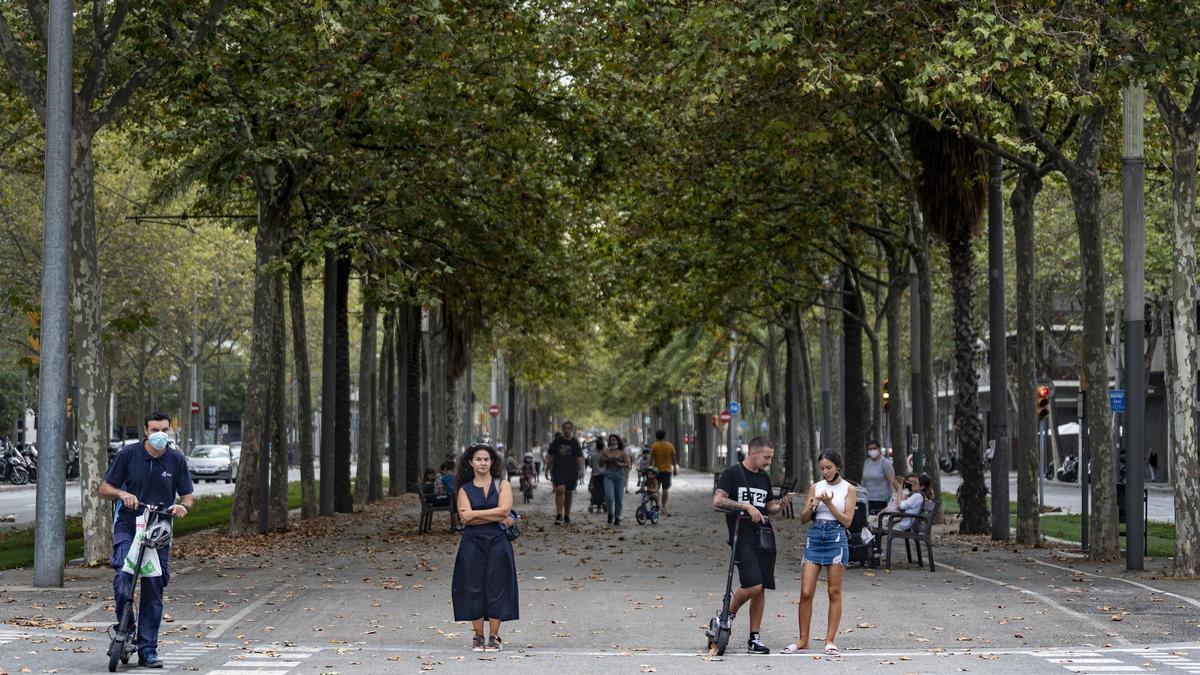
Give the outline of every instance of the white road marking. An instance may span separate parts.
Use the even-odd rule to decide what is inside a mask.
[[[957,573],[1002,587],[1012,589],[1035,598],[1052,607],[1081,621],[1088,623],[1105,636],[1111,629],[1106,625],[1091,617],[1066,607],[1054,600],[1038,592],[1020,587],[1011,583],[989,578],[981,575],[951,566],[943,562],[941,565]],[[1111,639],[1125,645],[1130,644],[1128,640],[1120,636]]]
[[[211,632],[206,637],[209,639],[215,639],[221,637],[226,630],[231,627],[264,604],[278,593],[280,589],[276,589],[271,591],[254,602],[244,608],[230,618],[225,620],[223,625]]]
[[[1200,601],[1139,582],[1127,579],[1098,574],[1091,573],[1038,560],[1034,560],[1038,564],[1087,576],[1107,579],[1132,585],[1152,592],[1161,594],[1182,601],[1195,607],[1200,608]]]

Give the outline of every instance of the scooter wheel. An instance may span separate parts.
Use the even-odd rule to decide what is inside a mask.
[[[111,646],[110,644],[108,670],[110,672],[116,672],[120,659],[121,661],[122,646],[114,642]]]
[[[726,628],[720,628],[718,634],[716,647],[717,647],[716,655],[720,656],[724,655],[730,636],[730,630]]]

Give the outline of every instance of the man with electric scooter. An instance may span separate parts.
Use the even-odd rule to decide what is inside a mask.
[[[169,443],[170,417],[163,413],[156,412],[145,416],[144,441],[127,445],[119,451],[97,490],[100,497],[117,501],[114,522],[114,537],[111,564],[116,571],[113,582],[116,615],[119,624],[126,604],[131,595],[133,576],[121,571],[135,537],[137,515],[144,504],[160,506],[177,519],[186,517],[193,504],[193,486],[185,456]],[[168,547],[157,549],[162,575],[141,577],[140,597],[137,622],[137,647],[140,667],[163,668],[163,662],[157,654],[157,637],[163,614],[163,589],[169,582]]]
[[[767,516],[777,515],[791,498],[791,494],[783,494],[776,500],[771,499],[772,489],[768,470],[774,454],[773,444],[766,438],[759,436],[750,441],[748,453],[742,461],[725,470],[719,477],[713,499],[714,509],[725,510],[731,545],[737,547],[732,553],[739,573],[740,589],[733,595],[724,621],[718,616],[718,622],[730,625],[740,608],[748,602],[750,630],[747,642],[748,653],[769,655],[770,651],[759,635],[765,608],[765,590],[775,588],[774,572],[776,553],[773,530]]]

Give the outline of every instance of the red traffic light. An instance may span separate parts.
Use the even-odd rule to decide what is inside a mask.
[[[1050,396],[1051,392],[1049,386],[1041,385],[1037,391],[1037,418],[1040,420],[1048,418],[1050,414]]]

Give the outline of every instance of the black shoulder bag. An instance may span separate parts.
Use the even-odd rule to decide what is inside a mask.
[[[510,526],[506,526],[502,525],[505,535],[510,542],[516,540],[520,537],[521,533],[519,522],[520,517],[518,513],[515,509],[510,509],[510,514],[515,522]],[[494,479],[494,488],[499,496],[500,486],[500,479]]]

